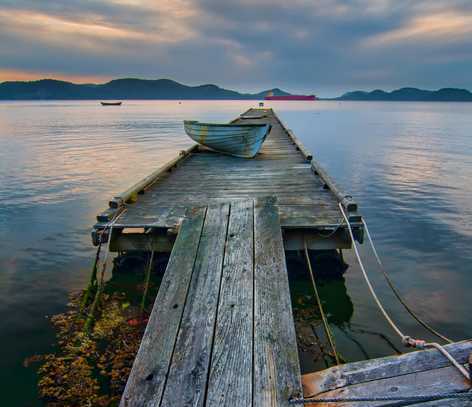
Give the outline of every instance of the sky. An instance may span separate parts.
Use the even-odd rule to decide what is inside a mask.
[[[223,87],[250,92],[277,87],[293,92],[315,93],[321,96],[333,96],[349,90],[382,88],[388,90],[405,86],[433,89],[444,87],[472,88],[472,0],[137,0],[0,0],[0,80],[30,80],[49,77],[82,83],[101,82],[120,77],[170,78],[189,85],[213,83]]]

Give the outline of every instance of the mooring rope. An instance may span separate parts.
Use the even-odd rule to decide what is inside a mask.
[[[84,325],[84,329],[87,333],[89,331],[94,317],[95,309],[96,309],[101,292],[103,290],[104,278],[108,262],[108,259],[110,251],[110,246],[112,234],[113,227],[116,222],[119,218],[122,215],[126,212],[126,208],[107,224],[103,229],[102,234],[106,231],[108,228],[108,237],[105,254],[101,270],[100,277],[94,299],[91,306],[86,320]],[[103,234],[102,236],[101,234],[100,239],[101,243]]]
[[[429,343],[420,339],[416,339],[404,334],[386,311],[374,290],[366,271],[361,258],[356,244],[351,226],[341,203],[338,204],[338,205],[345,220],[355,253],[364,278],[371,294],[384,317],[393,329],[400,337],[405,346],[421,349],[430,347],[438,350],[455,366],[466,379],[470,381],[470,374],[460,363],[456,361],[450,353],[442,346],[436,343]]]
[[[116,222],[126,211],[126,209],[125,209],[119,214],[110,222],[105,226],[102,233],[104,233],[108,228],[108,236],[106,248],[105,255],[102,265],[102,269],[101,271],[99,287],[103,284],[105,271],[107,266],[110,249],[111,240],[113,227]]]
[[[316,234],[322,238],[327,239],[331,237],[343,226],[344,222],[342,218],[334,225],[335,227],[327,233],[325,234],[320,231],[316,232],[318,233]]]
[[[304,237],[304,249],[306,260],[308,266],[309,272],[313,287],[317,303],[319,309],[321,314],[322,320],[328,341],[332,350],[337,365],[341,364],[340,363],[339,355],[338,355],[333,337],[329,327],[327,319],[325,314],[323,308],[317,287],[312,268],[307,246],[306,240]]]
[[[391,289],[399,301],[413,318],[427,330],[432,334],[441,339],[449,343],[453,343],[453,340],[445,336],[436,330],[420,318],[408,305],[404,300],[388,274],[386,271],[374,245],[373,240],[370,233],[366,223],[364,219],[361,220],[363,224],[371,247],[377,262],[379,265],[383,275]]]
[[[301,398],[293,398],[289,400],[289,404],[300,404],[323,403],[332,403],[343,402],[345,403],[387,401],[414,402],[424,402],[447,399],[472,399],[472,392],[467,392],[461,393],[456,392],[452,393],[436,393],[429,395],[399,396],[389,396],[367,397],[335,397],[317,398],[313,397]]]

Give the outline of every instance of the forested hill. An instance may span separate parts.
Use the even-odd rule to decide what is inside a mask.
[[[375,90],[370,92],[358,91],[349,92],[335,99],[339,100],[366,101],[449,101],[472,102],[472,93],[466,89],[450,88],[445,88],[434,91],[418,89],[416,88],[402,88],[389,92],[381,90]]]
[[[193,86],[188,86],[169,79],[148,80],[129,78],[113,80],[103,84],[75,84],[70,82],[48,79],[27,82],[21,81],[13,81],[0,83],[0,100],[47,100],[98,99],[102,100],[111,99],[115,100],[138,99],[228,99],[237,100],[252,99],[256,100],[261,99],[270,91],[275,95],[286,95],[290,94],[277,88],[267,90],[254,94],[246,94],[222,88],[212,84]]]

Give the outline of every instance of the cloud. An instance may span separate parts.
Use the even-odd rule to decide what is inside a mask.
[[[417,17],[409,21],[402,27],[376,35],[367,39],[362,43],[366,46],[372,46],[376,47],[400,44],[401,45],[411,45],[420,42],[445,42],[455,42],[459,40],[468,39],[472,32],[472,13],[468,14],[462,14],[456,11],[451,10],[435,14]]]
[[[172,2],[165,0],[160,0],[157,6],[151,7],[141,6],[134,11],[139,11],[138,17],[143,17],[144,12],[148,13],[153,16],[152,23],[148,16],[141,24],[128,24],[120,18],[116,19],[106,15],[87,10],[72,16],[68,10],[62,15],[52,12],[21,9],[14,9],[0,10],[0,24],[3,32],[15,35],[19,37],[41,42],[52,45],[60,45],[87,48],[91,50],[101,50],[107,47],[118,45],[122,47],[124,43],[131,44],[141,42],[149,44],[166,43],[170,44],[187,40],[193,36],[192,30],[184,21],[192,15],[192,9],[187,7],[187,2],[183,0]],[[125,0],[119,0],[120,4]]]
[[[463,0],[284,0],[162,0],[156,1],[132,0],[50,0],[43,2],[32,0],[0,0],[0,70],[36,73],[41,77],[46,73],[56,73],[66,77],[115,77],[120,76],[167,77],[193,84],[211,82],[244,90],[256,90],[272,86],[284,87],[296,91],[336,93],[340,90],[379,87],[391,88],[408,85],[431,87],[453,86],[472,87],[472,79],[469,74],[472,63],[471,24],[472,2]]]
[[[71,81],[75,83],[102,83],[112,79],[110,76],[104,75],[86,75],[80,74],[76,75],[72,74],[65,74],[61,72],[45,71],[41,71],[41,78],[53,78],[59,80]],[[0,69],[0,82],[12,80],[12,79],[22,81],[30,81],[38,79],[38,72],[36,71]]]

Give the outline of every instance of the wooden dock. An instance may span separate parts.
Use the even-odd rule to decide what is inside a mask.
[[[110,201],[109,209],[98,215],[93,235],[94,243],[108,239],[110,251],[150,251],[171,253],[145,332],[121,401],[121,407],[149,406],[158,407],[211,406],[288,407],[294,399],[316,395],[323,397],[371,397],[377,395],[414,395],[416,390],[431,394],[440,386],[446,391],[464,392],[470,386],[437,351],[422,351],[406,355],[349,364],[301,376],[284,251],[304,249],[305,245],[312,250],[350,248],[351,242],[339,205],[343,207],[356,239],[362,243],[363,225],[356,204],[350,196],[341,192],[319,164],[271,109],[250,109],[233,122],[272,124],[272,130],[261,151],[254,159],[242,159],[220,154],[199,146],[194,146]],[[371,406],[390,405],[467,406],[470,401],[457,399],[445,404],[443,400],[425,403],[397,402],[368,402],[361,404]],[[471,349],[471,342],[449,345],[450,351],[464,366]],[[326,406],[355,406],[358,402],[310,404]]]
[[[305,240],[311,249],[333,249],[350,247],[351,242],[343,224],[338,202],[343,205],[358,239],[362,240],[362,225],[356,203],[339,189],[293,134],[280,121],[271,109],[251,109],[232,122],[267,123],[273,127],[260,153],[250,160],[220,154],[200,146],[194,146],[110,201],[110,208],[99,215],[94,234],[96,244],[100,233],[110,240],[110,250],[119,252],[142,251],[172,252],[134,365],[121,401],[122,406],[287,406],[290,399],[302,397],[301,376],[285,259],[285,250],[302,249]],[[106,227],[112,220],[113,228]]]
[[[302,393],[297,348],[279,217],[274,198],[265,198],[212,206],[193,210],[183,223],[178,236],[145,333],[121,402],[122,406],[287,406],[290,397],[299,397]]]
[[[272,129],[260,153],[253,159],[244,159],[221,154],[196,145],[183,152],[176,158],[110,201],[110,208],[98,216],[95,231],[103,229],[112,218],[126,208],[126,212],[120,215],[114,224],[111,251],[144,250],[151,246],[157,251],[170,251],[178,228],[188,208],[205,207],[210,204],[272,196],[277,198],[281,226],[283,230],[285,248],[289,250],[303,249],[303,239],[306,239],[310,249],[326,249],[349,248],[351,244],[337,202],[342,203],[349,215],[350,223],[359,242],[363,237],[361,218],[357,212],[357,205],[350,196],[342,192],[290,130],[284,126],[272,109],[251,109],[232,122],[255,123],[269,123]]]

